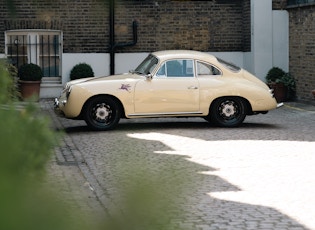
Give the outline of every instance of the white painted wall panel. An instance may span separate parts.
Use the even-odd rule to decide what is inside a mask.
[[[100,76],[109,75],[109,54],[99,53],[64,53],[62,56],[62,83],[64,84],[68,81],[70,80],[70,73],[72,68],[77,64],[81,63],[85,63],[89,64],[92,68],[94,72],[95,76]]]
[[[287,11],[285,10],[280,10],[276,11],[273,11],[273,66],[282,68],[284,71],[288,72],[289,70],[289,15]]]
[[[272,65],[272,51],[273,47],[272,42],[272,0],[251,0],[251,50],[253,62],[253,72],[256,76],[262,80],[265,80],[265,76]]]

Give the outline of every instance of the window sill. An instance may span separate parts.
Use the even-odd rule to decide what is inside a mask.
[[[43,77],[42,79],[42,83],[49,84],[61,84],[61,77]]]

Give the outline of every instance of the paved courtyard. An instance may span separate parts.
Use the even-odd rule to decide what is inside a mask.
[[[49,172],[53,181],[62,187],[62,193],[75,208],[81,209],[92,216],[112,215],[115,210],[124,208],[117,197],[137,183],[149,183],[154,194],[158,189],[160,195],[165,198],[167,210],[159,210],[166,213],[174,229],[192,229],[196,230],[223,229],[315,229],[315,107],[296,103],[290,103],[265,115],[248,116],[241,127],[228,129],[215,127],[200,118],[121,120],[116,130],[104,132],[95,132],[88,129],[83,121],[74,121],[56,117],[52,111],[52,101],[41,101],[42,110],[49,114],[53,121],[53,129],[64,131],[61,146],[54,151],[56,156],[49,166]]]

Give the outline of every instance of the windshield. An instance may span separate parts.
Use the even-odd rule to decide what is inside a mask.
[[[238,72],[242,69],[240,67],[236,66],[236,65],[225,61],[219,58],[216,59],[227,68],[232,71],[234,72]]]
[[[158,59],[154,56],[151,53],[135,70],[134,72],[137,73],[141,74],[145,74],[146,75],[151,73],[152,71],[156,66],[158,62]]]

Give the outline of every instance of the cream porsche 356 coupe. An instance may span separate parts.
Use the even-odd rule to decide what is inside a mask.
[[[228,127],[234,127],[240,125],[244,120],[246,115],[263,114],[280,106],[276,101],[272,92],[266,84],[245,70],[209,54],[196,51],[174,50],[172,51],[160,51],[149,54],[141,64],[134,70],[126,74],[109,76],[88,78],[71,81],[67,83],[59,98],[55,100],[55,110],[58,114],[70,119],[84,119],[89,127],[95,130],[109,130],[115,128],[121,118],[185,117],[200,117],[219,126]]]

